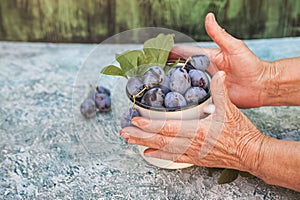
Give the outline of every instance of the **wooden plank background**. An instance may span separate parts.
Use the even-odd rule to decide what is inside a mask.
[[[68,42],[93,43],[97,43],[102,41],[110,36],[125,30],[142,27],[162,27],[176,30],[186,34],[198,41],[204,41],[209,40],[204,28],[204,16],[210,11],[215,13],[219,22],[224,28],[235,36],[242,39],[286,37],[300,36],[300,0],[75,0],[0,0],[0,40],[9,41]]]

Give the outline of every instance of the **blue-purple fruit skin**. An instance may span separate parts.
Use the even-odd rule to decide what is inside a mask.
[[[192,66],[196,69],[204,71],[207,69],[210,64],[210,62],[209,58],[205,55],[194,55],[193,57],[192,55],[192,60],[190,62]]]
[[[185,94],[185,98],[188,104],[198,104],[207,94],[207,93],[203,88],[197,87],[193,87],[189,88]]]
[[[103,93],[96,93],[95,99],[95,103],[96,107],[99,111],[100,112],[109,112],[111,109],[111,99],[107,94]]]
[[[110,90],[102,86],[97,86],[96,88],[96,92],[99,93],[103,93],[108,95],[109,97],[111,95]]]
[[[165,76],[164,82],[163,83],[160,87],[164,93],[166,95],[169,91],[170,93],[169,83],[170,85],[170,80],[168,76]]]
[[[157,66],[152,66],[144,73],[143,80],[144,85],[148,87],[149,89],[155,87],[162,85],[164,81],[165,75],[164,71],[161,67]]]
[[[164,93],[161,88],[153,88],[149,90],[144,94],[144,95],[141,101],[141,103],[152,107],[156,107],[158,108],[163,107],[164,103],[165,94]]]
[[[128,93],[132,96],[137,95],[142,89],[143,91],[144,86],[143,82],[140,78],[136,77],[130,77],[126,85],[126,89]],[[144,94],[139,94],[141,95],[137,96],[138,98],[142,96]]]
[[[83,116],[88,119],[92,118],[96,116],[96,112],[95,101],[93,99],[89,98],[88,98],[86,99],[82,102],[82,103],[80,107],[80,111]]]
[[[189,75],[185,69],[180,68],[176,68],[171,74],[170,77],[170,81],[169,86],[171,91],[176,92],[177,92],[183,95],[186,91],[187,89],[191,87],[191,80]]]
[[[177,68],[176,66],[172,68],[168,71],[168,77],[170,78],[173,73],[176,69],[181,68],[178,66]]]
[[[199,87],[203,87],[201,88],[207,89],[208,87],[208,79],[207,75],[203,72],[204,71],[198,70],[193,69],[189,71],[189,75],[191,79],[192,86],[197,87],[195,86]]]
[[[183,107],[187,105],[186,98],[185,100],[184,96],[177,92],[169,92],[166,96],[164,101],[166,108],[172,108]]]
[[[137,109],[133,108],[129,108],[126,112],[124,112],[120,120],[120,124],[122,128],[129,127],[127,126],[132,126],[131,119],[132,121],[132,118],[139,116],[140,116],[140,115]]]

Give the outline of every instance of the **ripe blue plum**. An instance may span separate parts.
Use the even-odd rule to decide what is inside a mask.
[[[111,109],[111,99],[107,94],[103,93],[96,93],[95,99],[95,103],[96,107],[99,111],[100,112],[109,112]]]
[[[96,112],[95,101],[93,100],[94,99],[88,98],[86,99],[82,102],[80,107],[80,111],[83,116],[88,119],[92,118],[96,116]]]
[[[157,108],[163,107],[165,95],[161,88],[153,88],[149,90],[144,94],[144,95],[141,101],[141,103],[142,103],[149,106],[154,107],[159,107]]]
[[[176,66],[172,68],[168,71],[168,77],[170,78],[173,73],[176,69],[181,68],[178,66]]]
[[[190,77],[187,72],[186,69],[180,68],[176,68],[170,75],[170,81],[169,86],[171,91],[173,92],[177,92],[183,95],[186,91],[187,89],[191,87],[191,81]]]
[[[196,69],[200,70],[205,71],[210,64],[210,62],[209,58],[205,55],[196,55],[192,56],[192,58],[190,62],[192,66]]]
[[[151,88],[159,86],[163,84],[165,76],[164,70],[161,67],[157,66],[152,66],[145,72],[143,78],[143,82],[147,88],[148,86],[149,90]]]
[[[189,75],[191,79],[192,85],[192,86],[197,87],[195,86],[201,87],[205,89],[209,88],[208,87],[208,83],[209,83],[207,75],[202,71],[200,70],[193,69],[189,71]]]
[[[110,90],[102,86],[97,86],[96,88],[96,92],[99,93],[103,93],[108,95],[109,97],[111,95]]]
[[[193,87],[189,88],[185,94],[185,98],[188,104],[198,104],[207,94],[207,93],[203,88],[197,87]]]
[[[166,107],[169,108],[174,108],[186,106],[187,104],[186,100],[180,93],[176,92],[168,92],[166,96],[164,102]]]
[[[165,95],[169,92],[170,92],[169,86],[170,80],[168,76],[165,76],[164,82],[163,83],[160,87],[164,93]]]
[[[133,96],[139,93],[144,87],[143,81],[140,78],[136,77],[130,77],[128,81],[126,87],[128,93],[132,96]],[[144,94],[139,94],[141,95],[137,96],[138,98],[142,96]]]

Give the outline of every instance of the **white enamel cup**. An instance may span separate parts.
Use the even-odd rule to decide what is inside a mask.
[[[201,119],[206,117],[210,114],[214,112],[215,108],[212,99],[211,94],[209,90],[205,98],[197,105],[193,105],[186,107],[175,109],[167,109],[151,108],[151,109],[147,106],[137,101],[135,107],[139,112],[141,116],[146,118],[160,120],[166,120],[171,119],[180,120]],[[187,163],[177,163],[172,161],[155,158],[149,157],[144,157],[144,150],[148,148],[143,146],[138,146],[139,151],[142,157],[149,163],[160,168],[171,169],[180,169],[189,167],[194,165]],[[211,79],[210,74],[207,71],[206,74],[210,83]],[[133,98],[127,93],[128,96],[133,103]]]

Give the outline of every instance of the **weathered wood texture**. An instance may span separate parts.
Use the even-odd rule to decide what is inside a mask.
[[[0,0],[0,40],[67,42],[100,42],[110,36],[125,30],[141,27],[162,27],[176,30],[186,34],[199,41],[208,40],[203,24],[205,15],[210,11],[215,13],[219,22],[224,28],[235,36],[243,39],[300,36],[300,0],[142,0],[46,0]]]

